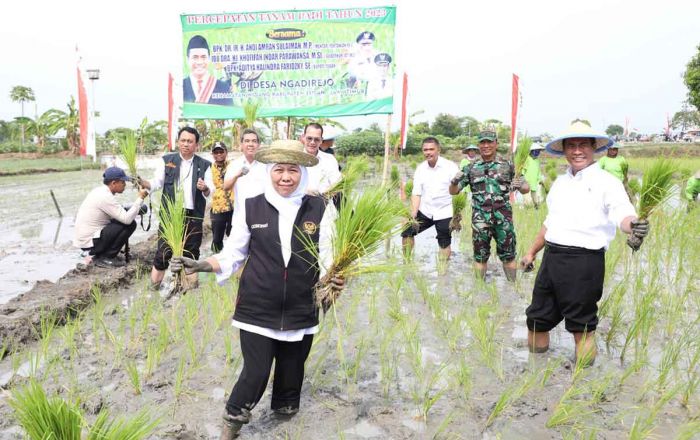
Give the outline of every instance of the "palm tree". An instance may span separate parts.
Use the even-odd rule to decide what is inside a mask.
[[[63,112],[57,109],[49,109],[38,117],[34,122],[34,133],[38,141],[39,152],[43,152],[47,138],[54,135],[61,128],[60,121],[63,117]]]
[[[66,112],[60,110],[56,110],[52,117],[54,118],[54,125],[57,131],[61,129],[65,130],[66,138],[71,154],[78,155],[80,154],[80,143],[79,130],[80,124],[79,111],[76,107],[75,100],[72,95],[70,101],[67,103],[68,111]]]
[[[10,99],[14,102],[21,102],[21,115],[24,119],[24,103],[28,101],[35,101],[35,96],[33,91],[30,87],[20,86],[14,86],[11,90],[10,95]],[[24,126],[22,123],[22,135],[21,142],[24,146],[25,139]]]

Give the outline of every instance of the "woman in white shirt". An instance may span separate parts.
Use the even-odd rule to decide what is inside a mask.
[[[305,195],[308,178],[306,167],[315,165],[319,159],[305,152],[299,141],[276,141],[269,148],[261,149],[256,155],[256,160],[267,165],[268,178],[263,194],[246,200],[243,208],[234,213],[232,234],[220,253],[200,262],[186,258],[172,259],[172,271],[184,269],[187,273],[202,272],[215,272],[219,282],[223,282],[243,266],[232,325],[240,329],[240,341],[244,362],[243,369],[226,404],[222,439],[234,438],[242,426],[250,421],[250,413],[262,396],[267,385],[273,359],[275,363],[271,408],[279,415],[290,416],[298,412],[304,372],[304,363],[309,354],[314,334],[318,332],[318,310],[315,300],[315,286],[329,262],[331,231],[336,214],[335,208],[321,197]],[[335,287],[342,288],[344,280],[334,279]],[[308,250],[310,244],[316,245],[316,251]]]

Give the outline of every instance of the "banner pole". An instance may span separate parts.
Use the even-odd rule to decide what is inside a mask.
[[[391,124],[392,114],[387,114],[387,122],[385,135],[384,156],[383,170],[382,179],[382,185],[385,186],[387,181],[389,166],[390,142],[391,128]]]

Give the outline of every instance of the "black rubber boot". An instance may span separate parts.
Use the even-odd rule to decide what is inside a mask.
[[[233,415],[225,411],[223,415],[223,423],[220,440],[232,440],[237,437],[243,425],[250,421],[250,412],[246,410],[240,410],[243,412],[238,415]]]

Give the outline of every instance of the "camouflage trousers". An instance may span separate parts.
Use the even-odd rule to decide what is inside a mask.
[[[477,209],[472,209],[472,237],[474,252],[474,258],[476,262],[483,263],[487,262],[490,256],[492,238],[496,241],[497,255],[502,262],[507,262],[513,260],[516,255],[516,240],[511,210],[506,210],[484,211]]]

